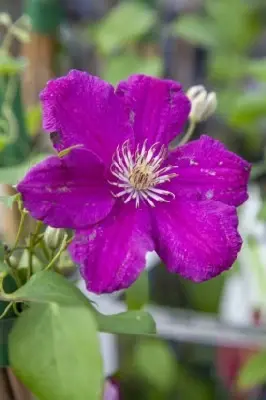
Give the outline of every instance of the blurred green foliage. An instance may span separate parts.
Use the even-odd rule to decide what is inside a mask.
[[[156,338],[150,338],[138,337],[134,344],[131,343],[130,347],[123,353],[122,366],[118,374],[119,381],[120,379],[124,390],[123,397],[128,400],[139,398],[143,400],[171,400],[176,398],[194,400],[213,400],[215,395],[213,382],[209,379],[209,370],[201,366],[193,369],[189,364],[190,360],[188,358],[185,362],[177,358],[174,346],[163,340]]]
[[[93,40],[99,56],[102,62],[102,69],[101,74],[103,78],[114,84],[130,75],[134,73],[143,73],[155,76],[161,76],[163,68],[163,61],[156,49],[156,38],[155,31],[157,24],[157,13],[153,9],[142,2],[137,2],[129,1],[119,3],[116,7],[112,8],[107,15],[93,26],[88,27],[87,35]],[[150,50],[152,48],[152,55]]]
[[[1,184],[15,185],[23,178],[26,173],[32,166],[41,161],[45,159],[48,155],[49,154],[43,153],[39,154],[33,153],[31,153],[24,161],[18,164],[7,167],[4,167],[0,168],[0,180]]]
[[[128,2],[126,3],[121,3],[111,10],[103,20],[99,24],[97,28],[96,39],[98,47],[102,53],[107,55],[120,48],[123,48],[138,40],[151,29],[156,21],[156,13],[152,10],[143,5],[132,2]]]
[[[21,57],[13,57],[11,54],[11,47],[14,37],[21,42],[27,42],[29,38],[30,23],[27,16],[22,15],[19,19],[13,22],[10,16],[5,13],[1,13],[1,22],[5,29],[2,42],[0,48],[0,183],[11,184],[16,184],[18,180],[22,178],[29,166],[36,161],[43,158],[41,154],[35,161],[36,155],[32,154],[34,142],[33,138],[39,129],[41,124],[41,110],[39,104],[27,110],[24,106],[21,91],[21,75],[27,65],[27,60]]]
[[[175,356],[168,344],[164,341],[157,339],[139,339],[135,346],[132,361],[135,374],[140,375],[143,380],[147,382],[161,392],[169,392],[176,384],[177,372],[176,374],[177,366]]]
[[[184,289],[189,299],[190,307],[194,309],[194,310],[211,313],[218,313],[221,295],[224,285],[225,279],[225,275],[221,275],[211,280],[199,284],[186,280],[182,279],[181,282]]]
[[[27,132],[25,120],[25,115],[24,108],[22,103],[20,85],[20,80],[19,75],[12,73],[10,74],[0,74],[0,166],[7,166],[16,164],[21,162],[30,154],[31,148],[31,140]]]
[[[154,76],[160,76],[162,72],[162,62],[159,57],[143,58],[133,52],[128,51],[124,54],[121,54],[117,56],[111,56],[107,63],[106,61],[105,68],[103,74],[104,79],[114,84],[123,79],[126,79],[129,75],[133,74],[137,74],[141,73]]]
[[[147,270],[144,270],[140,276],[137,280],[131,287],[126,290],[125,297],[126,303],[129,311],[130,310],[139,310],[143,308],[149,301],[149,278]]]
[[[251,389],[258,385],[265,383],[266,379],[266,352],[262,351],[254,355],[249,359],[240,372],[238,379],[238,387],[243,390]]]
[[[252,59],[250,55],[254,46],[258,41],[264,28],[264,22],[261,17],[263,4],[256,2],[247,2],[243,0],[205,0],[202,14],[186,15],[179,18],[173,25],[173,32],[196,45],[207,49],[207,69],[208,79],[213,87],[217,90],[219,103],[218,112],[228,127],[241,134],[250,153],[250,157],[256,157],[256,153],[260,152],[262,145],[265,126],[266,104],[266,91],[263,84],[266,78],[266,64],[265,59]]]
[[[35,104],[37,105],[28,108],[25,113],[26,125],[28,133],[31,137],[34,137],[37,133],[41,125],[42,114],[41,105],[39,104]]]

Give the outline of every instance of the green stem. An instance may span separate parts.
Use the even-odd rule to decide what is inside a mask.
[[[44,269],[45,271],[50,269],[59,259],[62,253],[67,247],[72,240],[72,238],[68,240],[67,239],[67,235],[65,235],[62,242],[58,252],[55,255],[50,262]]]
[[[34,247],[33,249],[34,243],[34,237],[31,233],[30,235],[29,245],[28,252],[28,263],[29,263],[28,267],[27,276],[27,281],[32,276],[33,272],[33,261]]]
[[[10,309],[13,305],[15,303],[11,302],[10,302],[4,310],[0,316],[0,320],[4,318]]]
[[[40,242],[40,247],[42,248],[43,252],[43,253],[45,257],[49,262],[50,258],[49,250],[48,250],[46,245],[43,239]]]
[[[28,251],[29,262],[27,278],[29,279],[32,276],[33,272],[33,263],[34,249],[39,238],[39,234],[43,225],[41,221],[38,221],[36,225],[35,232],[32,234],[30,234],[30,238],[29,242]]]
[[[14,305],[13,306],[13,310],[16,316],[20,316],[21,313],[18,311],[18,304],[15,302],[10,304]]]
[[[11,255],[12,253],[16,248],[19,242],[20,236],[23,230],[24,222],[25,222],[25,218],[27,214],[27,211],[23,210],[22,209],[20,222],[19,226],[15,242],[13,248],[11,250]]]
[[[11,263],[9,258],[6,258],[5,260],[10,270],[10,272],[16,283],[17,287],[21,287],[22,285],[19,275],[18,275],[16,267],[11,264],[13,263]]]
[[[195,122],[191,120],[190,120],[188,129],[185,135],[182,139],[178,145],[179,146],[186,144],[190,139],[192,136],[194,132],[196,126],[196,122]]]
[[[43,225],[42,221],[37,221],[36,228],[34,234],[35,239],[39,234]]]
[[[13,38],[13,31],[16,26],[21,23],[21,20],[25,19],[25,15],[23,15],[17,19],[15,22],[10,25],[4,37],[2,42],[1,47],[2,48],[9,53]]]

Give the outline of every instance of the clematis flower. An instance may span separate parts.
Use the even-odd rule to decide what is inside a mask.
[[[120,399],[119,386],[111,380],[109,379],[105,381],[104,393],[104,397],[103,400],[118,400]]]
[[[251,166],[246,161],[229,151],[218,141],[206,136],[170,151],[167,146],[181,131],[190,113],[190,103],[179,83],[137,74],[121,82],[116,89],[108,83],[87,73],[74,70],[66,76],[50,81],[41,94],[45,130],[51,133],[52,142],[59,154],[48,158],[32,168],[18,186],[26,208],[34,218],[56,228],[71,228],[75,230],[75,238],[69,249],[74,261],[80,264],[82,274],[89,290],[97,293],[110,292],[131,286],[144,268],[146,252],[155,250],[171,273],[177,273],[196,282],[207,280],[230,268],[236,258],[241,246],[241,239],[237,230],[238,221],[236,208],[247,199],[247,183]]]

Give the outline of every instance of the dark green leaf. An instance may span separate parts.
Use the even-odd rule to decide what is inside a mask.
[[[266,352],[264,351],[251,357],[241,370],[238,380],[238,387],[241,389],[250,389],[259,384],[265,383],[266,379]]]
[[[126,300],[127,306],[129,310],[139,310],[148,303],[149,299],[149,283],[148,274],[146,270],[144,270],[140,277],[137,280],[126,292]]]
[[[10,295],[10,300],[19,301],[25,301],[41,303],[56,303],[62,305],[75,306],[86,305],[90,305],[87,299],[75,285],[74,285],[65,278],[54,272],[48,271],[41,271],[32,276],[30,280],[26,284]]]
[[[137,335],[142,334],[152,334],[156,333],[156,326],[155,322],[150,314],[144,311],[130,311],[114,315],[105,315],[97,313],[96,318],[98,325],[100,331],[109,333],[120,334],[133,334]]]
[[[33,393],[40,400],[100,400],[103,386],[102,364],[97,329],[93,313],[86,307],[62,307],[54,303],[34,305],[20,316],[9,337],[9,353],[11,366],[17,376]]]

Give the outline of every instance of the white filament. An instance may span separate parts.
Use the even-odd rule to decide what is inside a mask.
[[[132,200],[135,201],[136,207],[139,207],[141,200],[155,208],[155,202],[168,202],[170,198],[175,198],[173,193],[157,187],[159,185],[177,176],[177,173],[168,173],[175,167],[171,166],[161,167],[165,160],[167,153],[166,148],[158,143],[153,144],[148,150],[146,140],[142,147],[138,145],[135,152],[131,152],[129,141],[127,141],[120,147],[118,146],[112,160],[111,171],[114,176],[118,180],[109,182],[111,184],[122,190],[112,194],[116,197],[121,198],[126,203]]]

